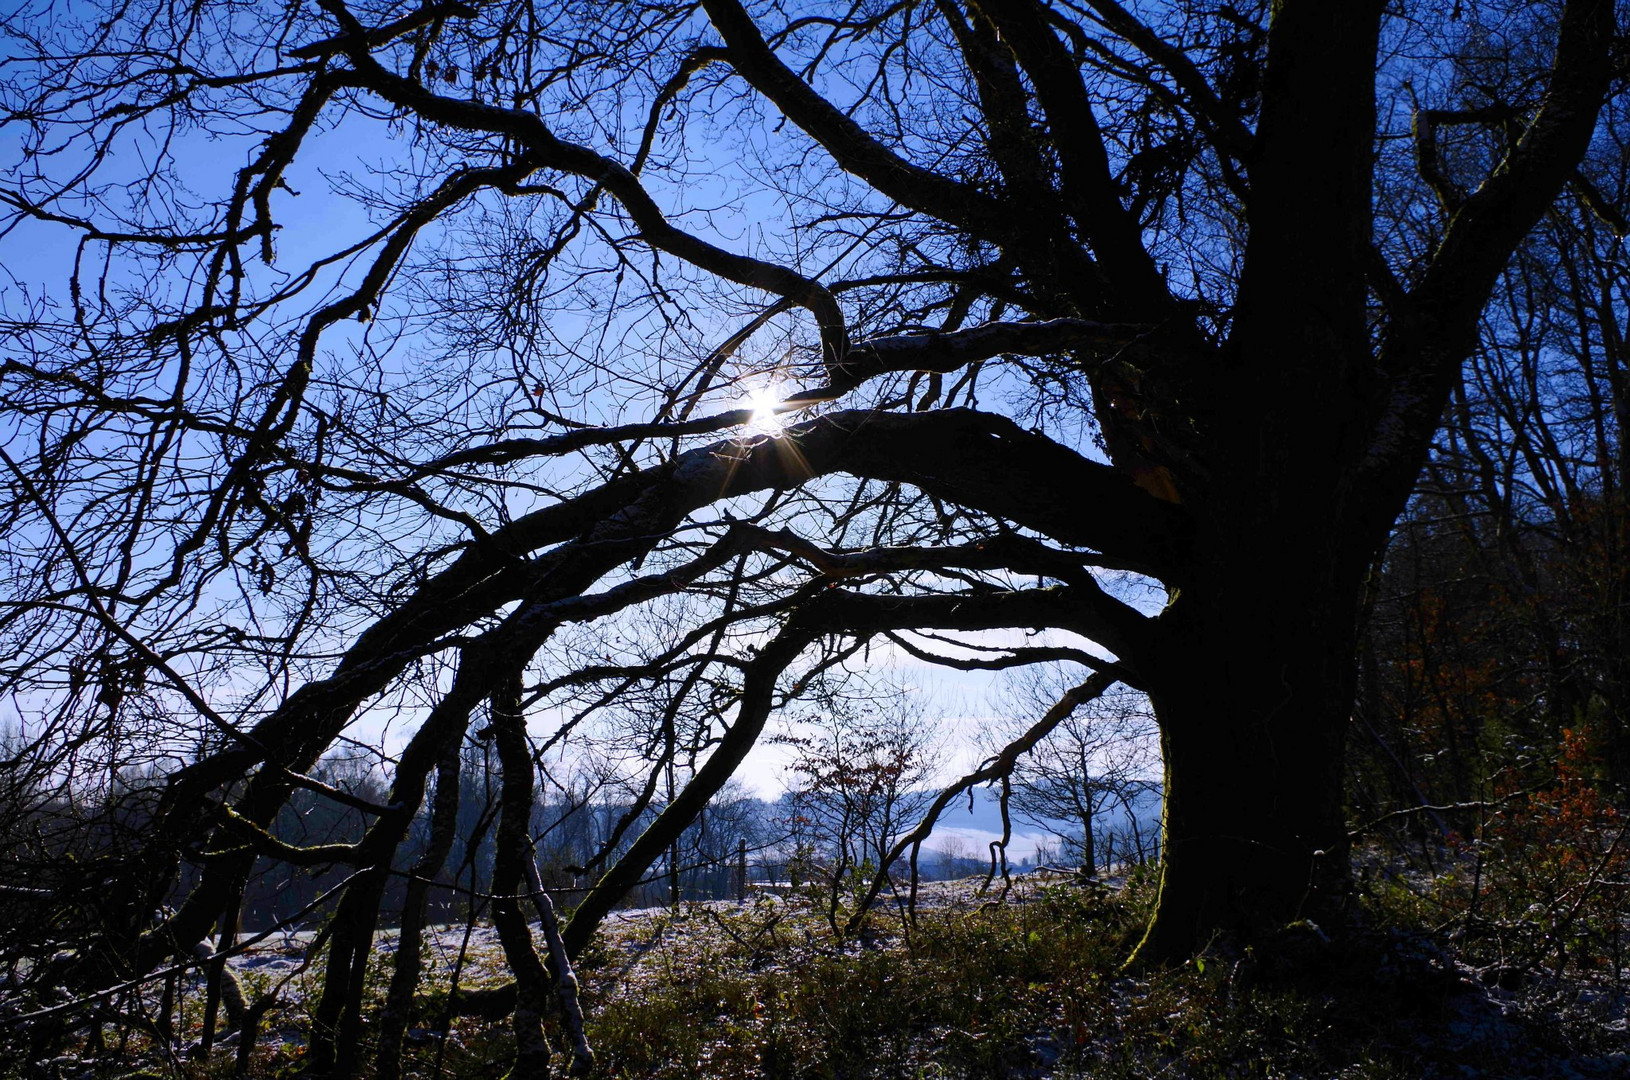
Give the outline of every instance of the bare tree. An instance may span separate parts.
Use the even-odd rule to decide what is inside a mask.
[[[793,820],[790,836],[810,849],[823,874],[829,923],[838,930],[838,913],[848,893],[861,893],[874,876],[886,875],[897,840],[921,818],[933,795],[926,789],[939,766],[931,731],[902,693],[864,684],[859,699],[826,687],[815,687],[795,729],[777,738],[793,750],[787,805]]]
[[[1156,730],[1145,696],[1120,686],[1073,712],[1017,762],[1011,774],[1011,806],[1020,818],[1057,836],[1087,875],[1095,875],[1100,855],[1096,842],[1098,833],[1114,834],[1116,821],[1136,821],[1136,814],[1158,796]],[[1045,669],[1036,669],[1008,699],[1023,709],[1011,724],[993,729],[989,735],[1006,740],[1028,726],[1058,698],[1065,687]]]
[[[15,134],[2,191],[8,252],[3,336],[4,697],[26,703],[38,774],[83,791],[135,761],[179,761],[106,871],[123,903],[92,920],[79,986],[148,971],[224,923],[256,858],[351,870],[331,926],[326,998],[350,994],[367,961],[387,879],[439,763],[497,688],[525,678],[519,709],[551,739],[603,740],[642,782],[563,938],[574,953],[725,784],[774,714],[821,675],[857,669],[881,635],[951,666],[987,668],[1073,660],[1147,692],[1163,731],[1166,844],[1160,900],[1141,955],[1158,959],[1307,913],[1339,922],[1347,872],[1341,786],[1361,587],[1411,489],[1507,260],[1551,206],[1590,185],[1592,141],[1621,128],[1612,0],[1488,4],[1043,2],[856,5],[398,3],[24,5],[6,16],[0,118]],[[341,799],[308,773],[337,740],[391,734],[389,790],[355,843],[302,847],[271,831],[295,790]],[[1048,627],[1090,637],[1101,649],[967,647],[932,636]],[[322,1072],[359,1043],[356,1009],[325,999],[310,1056]],[[1157,615],[1107,587],[1115,574],[1165,597]],[[641,709],[640,735],[610,713]]]
[[[972,847],[962,836],[952,834],[939,839],[936,851],[940,867],[940,878],[949,879],[960,877],[974,861]]]

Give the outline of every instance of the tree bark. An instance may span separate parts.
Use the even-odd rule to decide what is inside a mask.
[[[524,718],[521,711],[522,684],[518,672],[505,678],[493,695],[491,728],[500,758],[503,783],[492,880],[494,923],[510,969],[516,975],[517,995],[511,1022],[517,1044],[513,1077],[546,1078],[550,1075],[550,1049],[541,1025],[548,1006],[549,976],[534,946],[519,897],[523,889],[530,889],[523,862],[533,858],[530,824],[533,801],[533,759],[526,742]]]
[[[1248,939],[1303,918],[1334,928],[1345,920],[1348,844],[1343,795],[1345,741],[1356,685],[1355,655],[1359,598],[1379,537],[1355,529],[1343,534],[1340,486],[1331,474],[1338,434],[1321,440],[1281,401],[1286,420],[1267,422],[1231,476],[1226,495],[1200,510],[1205,558],[1184,574],[1180,589],[1156,621],[1157,635],[1146,660],[1148,689],[1161,729],[1164,760],[1163,867],[1155,914],[1135,957],[1140,961],[1178,959],[1198,952],[1219,936]]]
[[[1081,869],[1085,876],[1094,877],[1098,876],[1097,855],[1091,815],[1083,815],[1082,824],[1083,829]]]
[[[430,837],[426,851],[414,866],[405,896],[392,978],[385,1005],[379,1016],[379,1038],[375,1070],[376,1080],[397,1080],[401,1070],[401,1050],[422,968],[420,953],[431,881],[442,870],[455,838],[460,792],[460,741],[449,742],[439,763]]]
[[[1319,923],[1341,921],[1347,870],[1347,836],[1342,797],[1343,756],[1353,685],[1347,642],[1352,636],[1350,609],[1342,602],[1289,589],[1263,592],[1251,632],[1218,616],[1203,595],[1184,599],[1173,637],[1187,637],[1185,677],[1169,680],[1152,698],[1161,721],[1165,768],[1162,875],[1156,913],[1136,954],[1139,960],[1166,960],[1194,954],[1221,933],[1250,937],[1305,917]]]

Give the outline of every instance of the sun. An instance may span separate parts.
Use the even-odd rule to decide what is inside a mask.
[[[780,435],[785,429],[786,425],[783,412],[780,407],[782,403],[779,385],[765,385],[749,391],[736,407],[751,410],[751,415],[747,423],[748,430],[753,434]]]

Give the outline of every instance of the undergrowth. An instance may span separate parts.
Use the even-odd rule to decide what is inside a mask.
[[[1218,949],[1176,969],[1129,972],[1123,966],[1153,900],[1148,883],[1136,878],[1121,892],[1061,882],[1005,904],[950,904],[922,910],[914,924],[881,912],[856,939],[836,940],[815,915],[783,902],[729,914],[700,909],[665,917],[633,963],[602,953],[589,970],[593,1037],[604,1077],[836,1078],[882,1077],[1312,1077],[1611,1076],[1630,1063],[1605,1016],[1574,1000],[1566,1008],[1508,1009],[1490,1000],[1411,912],[1394,903],[1366,900],[1363,931],[1333,944],[1312,924],[1295,925],[1254,949],[1232,953]]]
[[[934,896],[911,920],[893,908],[878,909],[854,935],[834,934],[821,905],[806,897],[765,898],[748,905],[700,905],[612,920],[580,966],[589,1036],[603,1080],[682,1078],[825,1080],[872,1078],[1269,1078],[1602,1077],[1630,1075],[1622,993],[1579,975],[1506,987],[1482,977],[1480,942],[1456,943],[1455,906],[1467,900],[1453,875],[1410,882],[1398,874],[1364,876],[1360,930],[1333,943],[1313,924],[1295,924],[1248,950],[1213,949],[1181,967],[1133,972],[1124,965],[1152,905],[1152,885],[1137,874],[1120,890],[1069,881],[1023,887],[1001,904],[977,896],[971,883]],[[507,1024],[464,1020],[435,1031],[423,1020],[403,1059],[408,1077],[504,1077],[514,1051]],[[302,1074],[301,1006],[291,1001],[278,1036],[257,1049],[250,1076],[285,1078]],[[233,1076],[232,1054],[223,1051],[210,1062],[180,1060],[137,1074],[108,1057],[54,1070],[61,1077],[141,1075],[201,1078]]]

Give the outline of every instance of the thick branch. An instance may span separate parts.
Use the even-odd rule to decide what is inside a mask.
[[[454,17],[463,19],[474,18],[478,13],[476,8],[456,0],[444,0],[444,2],[428,4],[400,18],[366,33],[364,41],[367,48],[376,48],[438,20]],[[344,51],[354,42],[348,34],[289,49],[287,54],[294,58],[309,59]]]
[[[1379,358],[1386,391],[1369,428],[1362,467],[1366,484],[1380,489],[1376,497],[1362,500],[1379,511],[1366,525],[1377,532],[1389,525],[1414,476],[1464,359],[1474,346],[1478,318],[1495,281],[1513,252],[1575,173],[1589,144],[1611,78],[1614,11],[1612,0],[1570,0],[1564,9],[1547,90],[1538,113],[1506,157],[1477,191],[1461,201],[1424,275],[1389,328]]]
[[[747,81],[825,149],[840,168],[867,181],[879,191],[902,204],[961,227],[982,238],[1000,243],[1012,229],[1011,214],[1003,204],[972,187],[913,164],[875,140],[861,126],[814,90],[776,56],[749,15],[736,0],[703,0],[704,9],[729,48],[732,65]]]
[[[1089,240],[1104,271],[1105,280],[1120,309],[1137,317],[1152,318],[1169,306],[1170,296],[1157,267],[1144,247],[1138,222],[1123,206],[1100,131],[1077,64],[1048,25],[1040,4],[1007,2],[983,5],[1033,82],[1038,100],[1046,114],[1059,156],[1061,178],[1072,215]]]
[[[786,401],[790,405],[833,399],[872,378],[889,372],[916,371],[948,373],[1002,354],[1036,356],[1063,353],[1086,347],[1116,348],[1126,346],[1149,333],[1149,325],[1104,323],[1070,317],[1043,321],[1014,323],[989,323],[961,330],[875,338],[855,346],[843,362],[831,371],[831,386],[795,394]]]
[[[933,495],[1016,522],[1063,541],[1154,566],[1179,565],[1188,523],[1182,510],[1153,498],[1115,471],[1001,418],[965,409],[914,415],[841,413],[789,429],[782,436],[718,443],[516,522],[454,565],[360,638],[330,678],[306,684],[253,730],[274,768],[257,773],[238,806],[244,817],[264,825],[282,803],[290,781],[279,770],[314,758],[339,734],[359,701],[382,688],[444,633],[524,596],[528,602],[464,653],[459,678],[426,727],[462,722],[490,674],[531,655],[562,622],[594,619],[686,584],[685,573],[638,579],[595,596],[585,591],[611,570],[649,552],[693,511],[715,501],[756,491],[797,486],[809,477],[834,471],[910,483]],[[1053,616],[1047,625],[1068,625],[1126,657],[1144,651],[1147,633],[1142,616],[1107,595],[1084,572],[1072,579],[1070,614]],[[167,799],[185,815],[170,828],[198,828],[194,801],[243,770],[242,753],[205,760],[169,790]],[[213,910],[211,896],[231,869],[221,864],[166,926],[166,936],[203,936]],[[391,801],[416,808],[440,742],[415,737],[412,769],[405,757],[398,778],[419,777]],[[579,538],[528,564],[505,553],[572,536]],[[379,844],[401,827],[401,811],[375,822]],[[1057,499],[1061,486],[1074,494],[1068,502]]]
[[[1084,0],[1110,30],[1122,37],[1168,73],[1183,94],[1193,116],[1209,128],[1221,151],[1244,161],[1248,156],[1254,139],[1253,133],[1237,118],[1232,115],[1201,72],[1181,49],[1166,41],[1115,0]]]
[[[297,733],[303,745],[324,745],[357,702],[375,692],[445,634],[522,596],[543,581],[548,591],[534,592],[535,602],[580,604],[579,617],[596,617],[615,609],[613,597],[576,599],[607,571],[647,552],[688,514],[715,501],[768,489],[789,488],[831,472],[910,483],[937,497],[1001,517],[1073,545],[1090,547],[1133,566],[1168,570],[1181,560],[1189,524],[1183,510],[1152,497],[1123,475],[1003,418],[969,410],[948,410],[916,415],[842,412],[788,428],[782,435],[718,442],[520,519],[470,550],[357,640],[331,677],[305,685],[251,732],[264,745],[283,748]],[[525,551],[574,537],[581,538],[530,564],[519,557]],[[650,595],[657,582],[619,587],[629,603]],[[1072,492],[1067,502],[1056,497],[1060,489]]]

